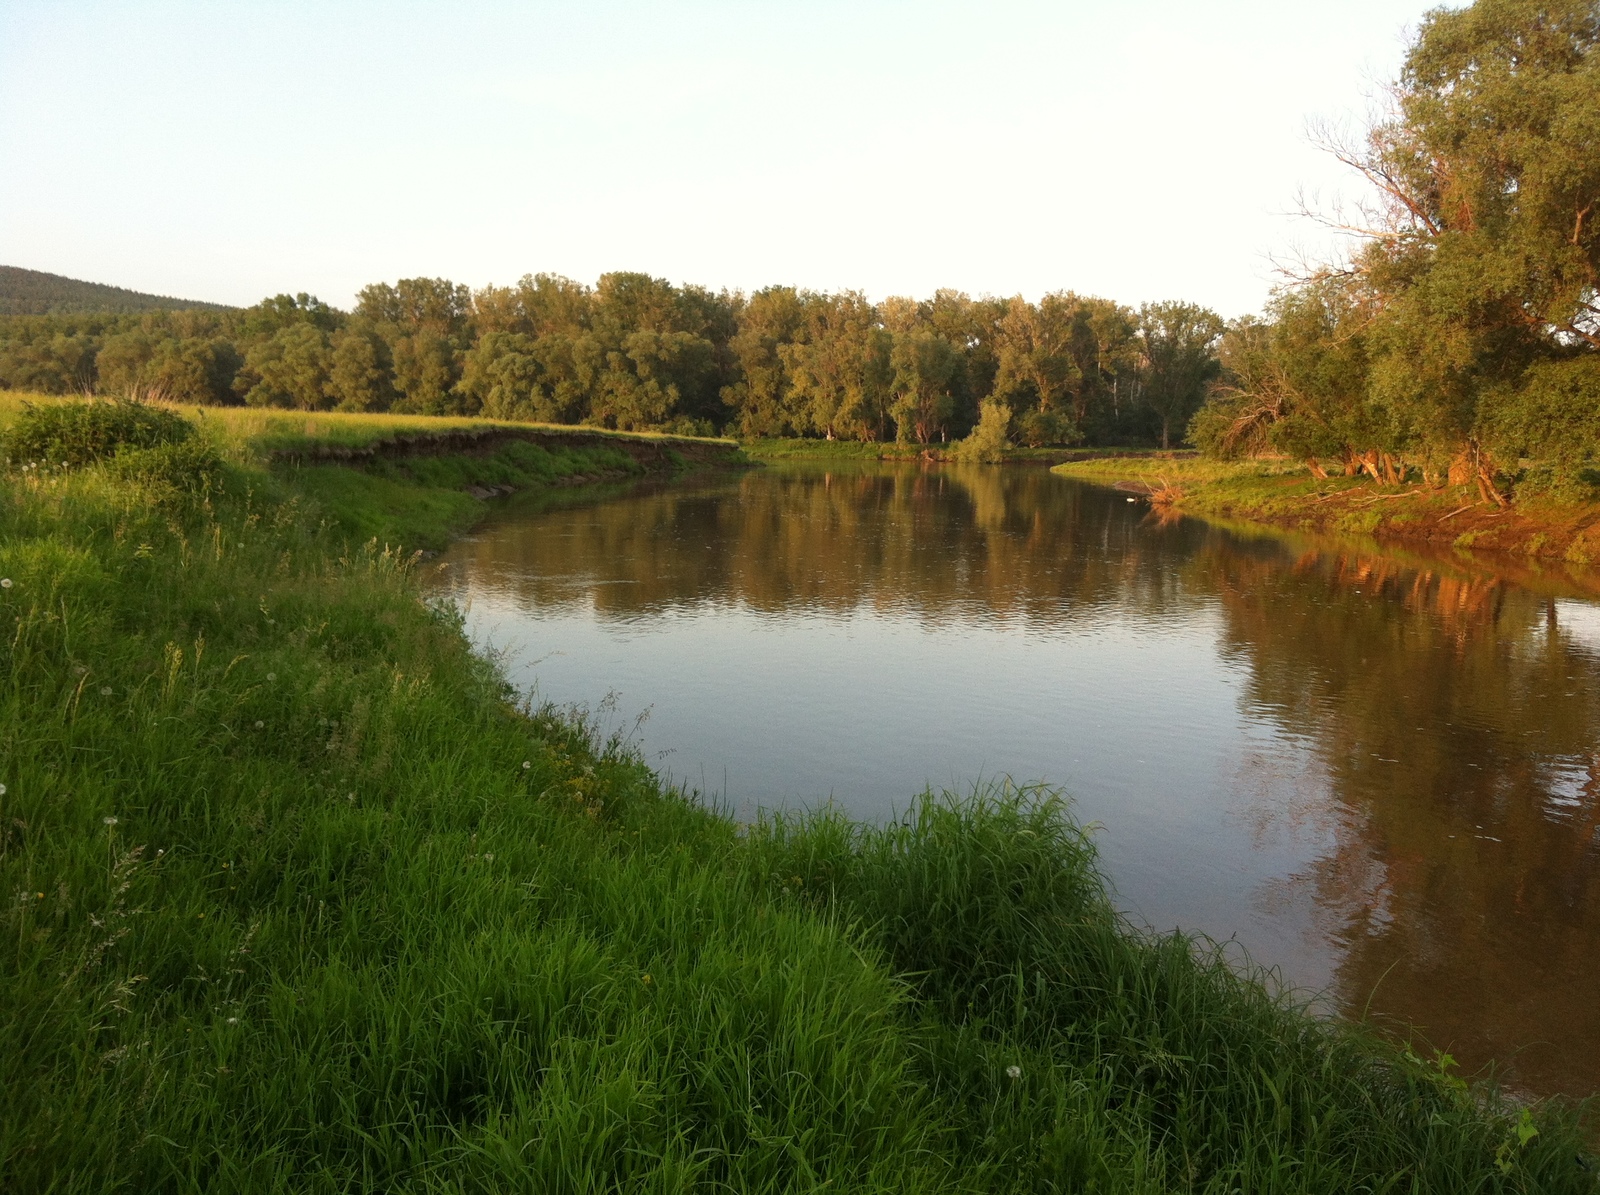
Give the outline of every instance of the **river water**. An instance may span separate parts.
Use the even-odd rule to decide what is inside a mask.
[[[1600,603],[1600,580],[1567,573],[1160,518],[1141,502],[1025,467],[766,467],[711,482],[512,500],[447,554],[446,588],[465,609],[474,640],[501,655],[513,680],[538,699],[586,706],[634,741],[657,769],[738,813],[831,800],[862,819],[888,818],[925,787],[963,789],[1001,777],[1058,785],[1096,836],[1119,905],[1143,925],[1194,930],[1228,941],[1343,1012],[1412,1025],[1470,1071],[1493,1064],[1508,1086],[1536,1094],[1600,1091]]]

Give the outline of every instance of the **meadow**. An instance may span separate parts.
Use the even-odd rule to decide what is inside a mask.
[[[1245,962],[1204,941],[1135,932],[1112,908],[1090,838],[1060,794],[1038,788],[908,796],[903,818],[871,827],[827,813],[742,826],[662,781],[584,711],[528,707],[466,642],[455,610],[426,599],[424,549],[484,509],[459,488],[499,477],[526,487],[626,470],[633,457],[591,445],[564,453],[530,445],[421,465],[287,466],[271,454],[295,438],[392,436],[394,422],[212,411],[171,421],[109,420],[68,463],[7,398],[0,535],[0,852],[8,947],[0,964],[0,1189],[21,1192],[675,1191],[1590,1192],[1600,1187],[1584,1108],[1519,1104],[1457,1074],[1450,1060],[1361,1026],[1315,1018]]]

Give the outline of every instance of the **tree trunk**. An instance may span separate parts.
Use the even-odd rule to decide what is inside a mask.
[[[1491,455],[1474,439],[1468,439],[1465,449],[1452,464],[1452,478],[1455,474],[1457,461],[1470,470],[1472,478],[1476,481],[1481,500],[1492,502],[1498,507],[1505,508],[1511,504],[1509,498],[1499,490],[1494,481],[1495,464]]]
[[[1326,480],[1329,476],[1326,469],[1322,466],[1316,457],[1311,457],[1305,462],[1308,468],[1316,479],[1321,480]]]

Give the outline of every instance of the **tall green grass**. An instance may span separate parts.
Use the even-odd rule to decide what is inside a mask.
[[[1088,842],[1046,793],[923,801],[903,822],[874,830],[826,817],[741,828],[668,790],[618,741],[603,742],[580,716],[520,708],[491,665],[470,651],[453,611],[429,605],[410,549],[359,541],[341,505],[378,499],[230,464],[215,490],[175,494],[109,465],[5,475],[0,498],[0,841],[7,946],[0,958],[0,1190],[21,1192],[680,1191],[1594,1191],[1572,1112],[1541,1108],[1532,1121],[1365,1034],[1310,1019],[1189,942],[1132,935],[1109,910]]]
[[[1228,1191],[1382,1191],[1591,1190],[1595,1180],[1578,1159],[1581,1130],[1572,1112],[1548,1107],[1540,1120],[1449,1074],[1448,1063],[1418,1057],[1361,1028],[1310,1017],[1263,973],[1243,969],[1220,949],[1178,934],[1156,937],[1135,932],[1112,910],[1090,844],[1055,794],[1038,789],[923,798],[901,821],[875,829],[832,816],[763,826],[751,843],[771,875],[788,879],[801,903],[856,924],[912,987],[923,1022],[924,1076],[960,1109],[961,1138],[1003,1171],[1029,1176],[1022,1189],[1138,1189]]]

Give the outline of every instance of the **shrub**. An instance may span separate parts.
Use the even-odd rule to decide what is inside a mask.
[[[1050,410],[1034,409],[1021,416],[1017,422],[1017,434],[1019,439],[1029,447],[1037,448],[1049,445],[1074,443],[1082,439],[1071,418]]]
[[[1001,402],[986,402],[982,405],[979,423],[965,439],[959,442],[954,450],[954,455],[959,459],[976,463],[1001,463],[1008,444],[1007,437],[1011,419],[1010,410]]]
[[[147,447],[126,447],[111,458],[107,467],[117,476],[145,487],[156,500],[164,502],[186,499],[202,499],[213,495],[221,489],[223,466],[221,458],[210,444],[196,437]]]
[[[54,465],[81,466],[107,459],[124,448],[147,449],[186,442],[196,435],[193,424],[173,412],[132,402],[89,401],[40,406],[24,403],[23,413],[4,438],[4,455],[12,462],[31,462]]]

